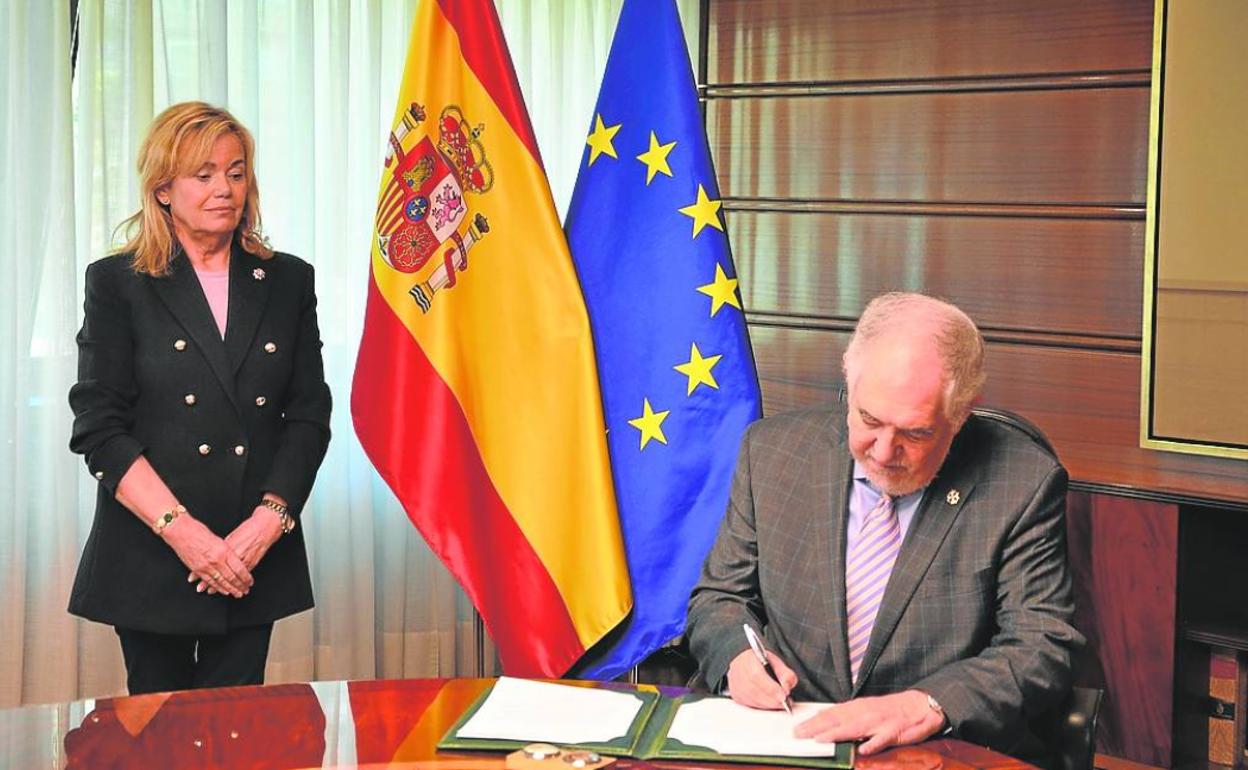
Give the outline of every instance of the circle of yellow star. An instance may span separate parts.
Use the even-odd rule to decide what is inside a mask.
[[[721,359],[723,355],[715,355],[707,357],[703,357],[696,343],[691,343],[690,361],[677,365],[673,368],[688,378],[687,389],[687,395],[691,395],[698,385],[704,384],[715,389],[719,388],[711,370]]]
[[[688,206],[679,209],[679,212],[693,219],[693,232],[692,237],[696,238],[705,226],[710,226],[723,232],[723,227],[719,219],[718,212],[722,204],[721,200],[712,200],[708,198],[702,184],[699,183],[697,191],[697,200]]]
[[[697,287],[698,291],[712,298],[712,306],[710,315],[713,317],[724,304],[729,304],[741,310],[741,306],[736,293],[738,278],[728,278],[724,272],[721,265],[717,263],[715,279],[712,283]]]
[[[643,416],[628,421],[629,424],[640,431],[640,450],[644,449],[652,438],[666,445],[667,441],[660,424],[669,416],[670,410],[654,412],[647,397],[643,402]]]
[[[667,161],[667,157],[676,145],[676,140],[660,146],[655,131],[650,131],[649,149],[635,158],[647,165],[647,172],[646,185],[650,184],[656,173],[662,173],[670,177],[674,176]]]
[[[606,126],[601,115],[597,114],[594,130],[588,136],[586,143],[590,148],[590,156],[587,165],[592,166],[594,162],[602,153],[614,158],[619,158],[612,143],[614,137],[620,129],[622,124],[617,124],[613,126]]]

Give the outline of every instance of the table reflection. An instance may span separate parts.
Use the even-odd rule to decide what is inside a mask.
[[[85,768],[113,770],[136,768],[228,768],[232,770],[303,768],[404,768],[419,770],[504,770],[502,753],[438,753],[436,743],[462,713],[493,683],[492,679],[394,680],[289,684],[166,693],[0,711],[0,768]],[[960,741],[940,740],[859,760],[858,770],[1025,770],[1030,765]],[[685,762],[647,762],[623,759],[612,767],[621,770],[746,767]]]
[[[77,727],[66,734],[64,742],[67,769],[106,768],[175,767],[181,768],[236,767],[272,768],[320,766],[325,755],[326,715],[311,685],[295,684],[256,688],[231,688],[185,691],[100,700]]]

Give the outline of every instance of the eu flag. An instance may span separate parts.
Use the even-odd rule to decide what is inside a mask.
[[[761,415],[758,384],[688,52],[674,0],[624,0],[568,214],[566,231],[591,321],[608,432],[608,442],[634,600],[634,611],[622,627],[579,662],[576,673],[589,678],[614,678],[684,631],[687,599],[724,515],[739,442],[747,425]]]

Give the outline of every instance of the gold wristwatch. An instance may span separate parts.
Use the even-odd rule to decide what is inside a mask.
[[[289,514],[287,506],[277,501],[270,498],[262,498],[261,505],[272,510],[278,514],[280,521],[283,535],[291,533],[296,528],[296,520]]]
[[[187,513],[187,509],[181,504],[176,504],[173,508],[159,515],[153,523],[152,528],[155,534],[163,537],[165,529],[180,515]]]

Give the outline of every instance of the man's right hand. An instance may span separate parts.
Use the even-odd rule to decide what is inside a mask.
[[[727,682],[729,693],[734,702],[757,709],[778,710],[783,708],[783,703],[798,682],[798,677],[783,661],[773,654],[768,655],[769,662],[779,679],[779,684],[768,675],[753,652],[747,648],[732,660],[728,669]]]

